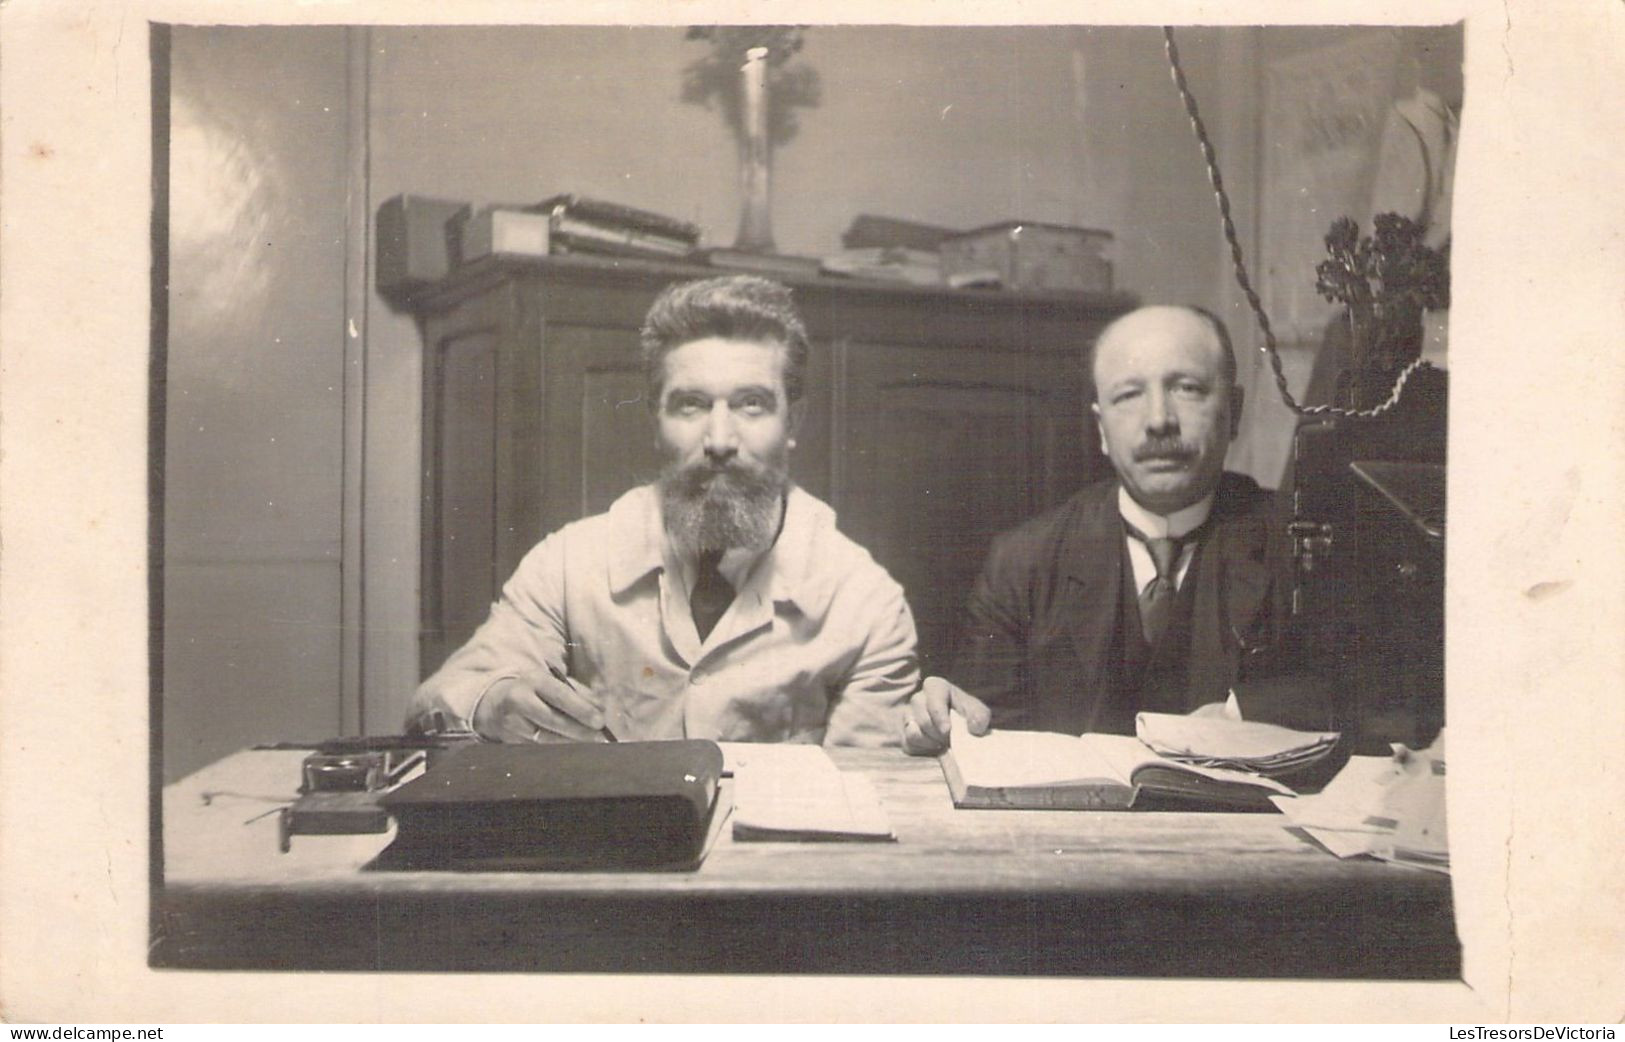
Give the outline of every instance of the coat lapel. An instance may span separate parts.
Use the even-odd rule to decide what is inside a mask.
[[[1122,593],[1123,529],[1116,506],[1117,484],[1106,483],[1104,493],[1083,504],[1061,546],[1063,585],[1057,592],[1056,616],[1070,631],[1083,683],[1071,697],[1093,706],[1101,703],[1115,671],[1113,657]],[[1094,715],[1085,708],[1085,716]]]
[[[1265,554],[1267,532],[1265,520],[1255,516],[1238,515],[1230,509],[1231,502],[1222,489],[1198,563],[1197,599],[1194,608],[1189,680],[1192,708],[1215,692],[1227,690],[1237,676],[1243,649],[1259,642],[1259,620],[1271,590],[1271,573]]]
[[[1222,597],[1214,617],[1226,620],[1228,645],[1239,647],[1254,637],[1255,624],[1270,592],[1272,577],[1267,555],[1269,517],[1245,508],[1245,501],[1240,493],[1222,485],[1215,506],[1215,558],[1220,570],[1216,586]]]

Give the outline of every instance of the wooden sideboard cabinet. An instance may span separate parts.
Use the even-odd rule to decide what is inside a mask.
[[[950,661],[960,612],[993,535],[1059,502],[1106,468],[1087,406],[1083,352],[1105,323],[1135,303],[1125,294],[1072,295],[950,290],[814,277],[788,280],[814,342],[806,393],[809,410],[790,464],[795,481],[837,509],[841,529],[871,552],[905,588],[917,618],[925,666],[941,671]],[[659,465],[636,333],[655,294],[672,282],[720,274],[714,269],[617,259],[562,256],[527,260],[486,258],[418,291],[408,301],[424,342],[421,669],[426,675],[469,636],[526,550],[566,522],[604,510],[623,490],[656,477]]]

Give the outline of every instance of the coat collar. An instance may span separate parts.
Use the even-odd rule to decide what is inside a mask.
[[[1118,482],[1109,481],[1080,492],[1076,513],[1063,536],[1059,550],[1059,565],[1070,577],[1092,586],[1102,582],[1108,574],[1115,576],[1119,571],[1124,535],[1121,516],[1118,509]],[[1115,612],[1115,596],[1112,600]]]

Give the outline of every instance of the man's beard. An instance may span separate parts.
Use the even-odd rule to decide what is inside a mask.
[[[736,461],[718,465],[708,461],[687,465],[674,463],[666,465],[659,480],[664,524],[680,552],[695,556],[708,551],[726,551],[737,547],[757,551],[770,547],[777,534],[781,518],[781,507],[790,481],[783,463],[753,467]]]

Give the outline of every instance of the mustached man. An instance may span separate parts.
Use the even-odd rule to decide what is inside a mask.
[[[1258,652],[1270,646],[1279,614],[1270,564],[1271,498],[1248,478],[1224,471],[1225,452],[1238,431],[1242,402],[1229,335],[1216,317],[1192,307],[1153,306],[1135,310],[1107,326],[1095,343],[1091,363],[1100,446],[1115,470],[1112,478],[1084,488],[1061,506],[998,538],[972,593],[951,678],[929,678],[904,718],[903,744],[911,753],[932,754],[947,745],[950,708],[961,710],[974,734],[996,727],[1047,731],[1131,733],[1140,710],[1181,713],[1225,699],[1230,688],[1257,664]]]

